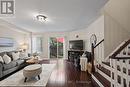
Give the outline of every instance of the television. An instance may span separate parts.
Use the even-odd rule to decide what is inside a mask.
[[[84,47],[83,40],[71,40],[73,41],[69,41],[69,49],[72,50],[84,50]]]

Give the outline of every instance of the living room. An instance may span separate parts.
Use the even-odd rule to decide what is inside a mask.
[[[63,0],[63,1],[58,0],[54,1],[50,1],[32,0],[33,1],[19,0],[20,1],[14,0],[15,6],[15,11],[13,15],[9,15],[0,14],[1,17],[0,22],[0,56],[3,57],[6,53],[8,57],[10,51],[12,55],[11,60],[18,60],[12,57],[17,57],[17,52],[22,53],[26,56],[25,63],[30,63],[21,67],[13,71],[9,71],[11,70],[4,72],[5,76],[0,82],[0,86],[32,86],[45,87],[43,86],[50,87],[87,87],[93,87],[93,83],[91,81],[91,76],[93,69],[93,61],[87,63],[90,68],[85,72],[81,70],[82,64],[77,68],[75,63],[78,63],[73,59],[68,62],[69,56],[69,51],[76,51],[80,52],[83,51],[83,53],[88,52],[92,53],[92,44],[97,45],[100,41],[104,40],[103,45],[99,47],[98,53],[100,57],[98,60],[99,64],[103,61],[108,60],[108,57],[116,48],[122,42],[130,37],[129,32],[130,25],[129,24],[129,14],[128,16],[129,8],[129,0],[124,1],[122,0],[117,1],[109,0],[101,0],[97,1],[85,0],[80,1],[76,0],[67,1]],[[25,67],[38,63],[45,67],[44,71],[48,71],[44,74],[37,75],[38,79],[36,78],[28,79],[28,74],[23,75]],[[74,49],[73,45],[75,45],[77,41],[81,41],[80,40],[84,43],[77,42],[80,48]],[[15,77],[16,83],[10,79]],[[10,63],[8,60],[1,58],[4,60],[9,64]],[[39,60],[37,61],[30,60],[36,58]],[[72,44],[72,47],[70,46],[72,41],[76,41]],[[15,65],[19,65],[19,61],[17,61]],[[2,76],[1,71],[2,71],[0,68],[0,76]],[[83,55],[78,55],[79,59]],[[18,79],[21,74],[22,79]],[[44,76],[47,75],[46,79],[43,79]],[[7,43],[3,45],[3,42],[9,42]],[[71,77],[72,72],[75,74]],[[36,84],[31,84],[36,82]],[[43,71],[38,72],[42,73]],[[12,67],[14,66],[8,65]],[[10,67],[5,66],[8,68]],[[67,78],[66,80],[65,75]],[[56,67],[56,69],[53,68]],[[36,66],[31,66],[34,67]],[[26,70],[25,71],[27,74]]]

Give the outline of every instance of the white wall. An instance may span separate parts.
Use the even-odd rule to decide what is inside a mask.
[[[130,0],[109,0],[109,1],[106,5],[104,9],[105,9],[105,13],[106,12],[113,18],[115,18],[113,19],[117,21],[115,22],[119,22],[117,23],[125,29],[129,31],[130,31]]]
[[[129,28],[130,22],[128,22],[129,18],[130,18],[130,14],[128,14],[130,7],[129,8],[128,1],[130,0],[110,0],[106,5],[104,9],[105,25],[105,29],[104,27],[105,31],[104,35],[105,39],[105,57],[107,57],[121,42],[125,40],[130,38],[130,26]]]
[[[14,29],[17,28],[13,26],[13,27],[9,25],[7,25],[9,24],[0,20],[0,37],[5,37],[14,39],[14,46],[12,47],[0,47],[0,52],[6,51],[10,51],[18,49],[22,43],[23,44],[25,42],[30,43],[28,42],[29,38],[29,34],[28,33],[24,31]]]
[[[68,52],[67,52],[69,49],[69,40],[78,40],[76,39],[84,40],[85,44],[85,50],[90,51],[91,51],[90,38],[90,37],[92,34],[96,34],[98,41],[98,42],[104,38],[104,17],[103,15],[101,16],[91,24],[85,29],[75,31],[67,32],[56,32],[44,33],[38,34],[40,33],[33,34],[35,35],[39,35],[43,37],[43,52],[42,56],[43,54],[42,58],[49,58],[49,52],[48,48],[49,44],[48,43],[49,37],[64,37],[65,39],[65,58],[69,57],[68,56]],[[80,38],[76,38],[76,35],[80,36],[78,37]]]
[[[49,43],[49,38],[52,37],[64,37],[65,39],[65,55],[64,55],[66,59],[67,57],[67,50],[68,42],[67,44],[68,40],[68,33],[64,32],[49,32],[51,33],[47,33],[35,34],[33,35],[39,35],[43,37],[43,51],[42,58],[45,58],[43,59],[48,58],[49,58],[49,50],[48,46],[49,48],[49,44],[48,41]]]
[[[74,31],[69,33],[69,40],[74,40],[79,39],[84,40],[85,44],[85,50],[90,51],[91,51],[91,49],[90,38],[92,34],[96,34],[97,38],[97,42],[102,41],[100,40],[104,39],[104,16],[103,15],[98,18],[96,19],[98,20],[96,20],[85,29]],[[76,35],[79,35],[79,38],[76,38]]]

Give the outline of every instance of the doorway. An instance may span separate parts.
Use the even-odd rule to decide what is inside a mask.
[[[49,54],[50,58],[64,58],[64,37],[50,37],[49,40]]]

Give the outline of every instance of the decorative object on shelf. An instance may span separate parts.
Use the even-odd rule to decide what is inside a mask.
[[[95,34],[92,34],[90,38],[90,43],[94,45],[92,46],[95,46],[97,41],[97,38]]]
[[[0,47],[13,47],[14,43],[14,39],[13,38],[1,37],[0,38]]]

